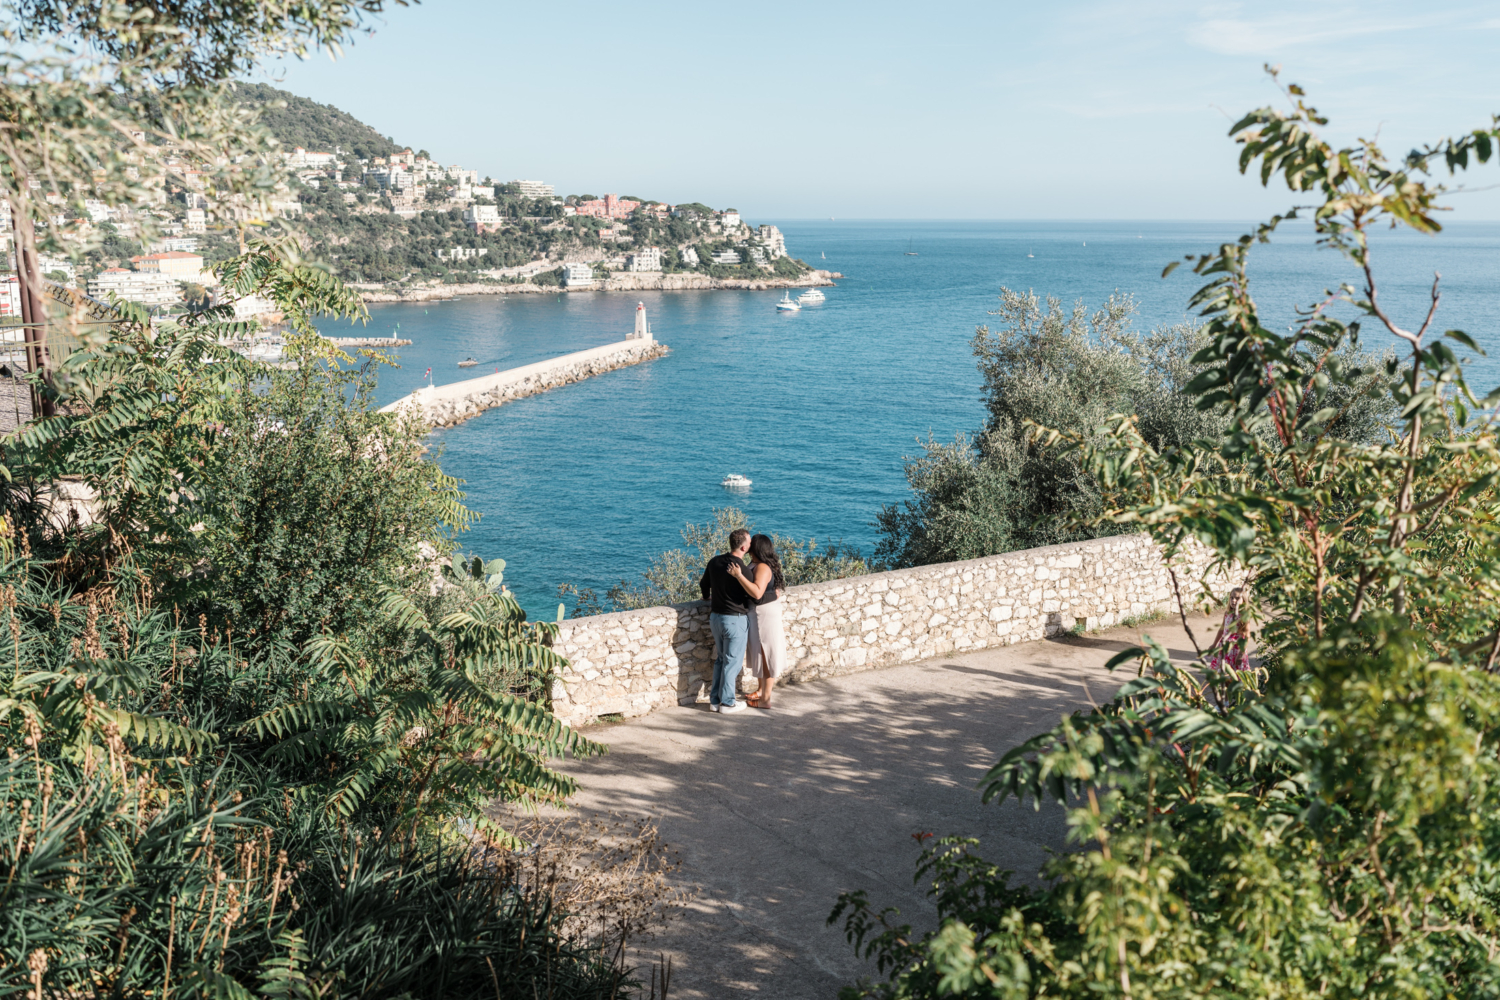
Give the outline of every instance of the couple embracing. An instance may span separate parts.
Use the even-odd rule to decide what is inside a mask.
[[[743,711],[747,705],[736,703],[736,688],[743,661],[748,657],[751,674],[759,680],[759,690],[745,699],[749,707],[770,710],[773,683],[782,672],[786,661],[785,640],[781,622],[782,596],[787,586],[771,537],[736,528],[729,536],[729,552],[711,558],[700,580],[701,596],[711,604],[710,622],[716,648],[709,710],[723,714]],[[752,561],[747,568],[743,561],[747,553]]]

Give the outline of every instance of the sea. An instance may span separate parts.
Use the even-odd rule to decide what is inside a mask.
[[[414,341],[379,378],[379,401],[390,402],[430,380],[442,384],[620,340],[632,329],[637,302],[644,304],[655,337],[671,349],[667,356],[505,405],[432,435],[433,459],[459,479],[478,522],[456,539],[463,552],[506,561],[505,580],[533,618],[556,618],[561,583],[602,592],[617,580],[636,579],[658,553],[680,545],[683,523],[708,521],[716,508],[739,507],[760,530],[873,550],[877,510],[909,497],[903,462],[929,437],[946,441],[982,426],[982,387],[969,346],[977,327],[993,322],[1002,286],[1096,308],[1113,292],[1134,296],[1138,330],[1190,320],[1187,302],[1203,281],[1185,265],[1163,279],[1164,265],[1239,238],[1250,222],[851,221],[771,220],[784,232],[791,255],[841,275],[823,303],[789,314],[775,310],[781,291],[591,292],[547,295],[469,296],[434,302],[371,305],[364,330],[329,321],[320,325],[326,335],[394,335]],[[1498,357],[1476,357],[1467,369],[1477,391],[1500,384],[1500,223],[1457,222],[1435,237],[1400,231],[1378,233],[1372,245],[1382,303],[1399,323],[1415,329],[1426,313],[1435,273],[1441,273],[1442,299],[1433,328],[1464,330]],[[1284,328],[1328,289],[1360,280],[1353,266],[1297,222],[1251,252],[1251,282],[1265,326]],[[1395,339],[1366,325],[1364,346],[1381,350]],[[752,479],[748,492],[719,486],[729,472]],[[479,366],[455,367],[470,356]]]

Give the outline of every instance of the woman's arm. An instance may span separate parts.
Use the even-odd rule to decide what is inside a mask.
[[[745,590],[755,599],[760,600],[771,581],[772,573],[770,567],[764,564],[757,564],[755,568],[755,576],[753,580],[745,577],[739,565],[732,564],[729,569],[731,573]]]

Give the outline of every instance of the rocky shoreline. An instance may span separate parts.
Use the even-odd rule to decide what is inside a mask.
[[[589,288],[571,288],[523,283],[516,284],[482,283],[420,286],[402,290],[391,290],[379,285],[353,284],[366,303],[428,301],[470,295],[563,294],[597,291],[744,290],[766,290],[832,286],[841,273],[822,270],[815,270],[797,278],[727,279],[689,273],[625,272],[611,274]]]

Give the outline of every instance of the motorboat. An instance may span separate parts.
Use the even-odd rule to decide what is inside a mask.
[[[802,304],[812,304],[824,302],[826,299],[826,295],[816,288],[810,288],[800,294],[797,301]]]
[[[470,357],[458,363],[457,367],[464,368],[477,366],[478,363],[476,359]]]
[[[799,304],[791,299],[789,292],[786,292],[783,297],[776,305],[777,310],[789,312],[799,311],[801,307]]]
[[[752,485],[752,481],[748,478],[739,474],[728,474],[721,483],[722,487],[733,489],[747,489]]]

